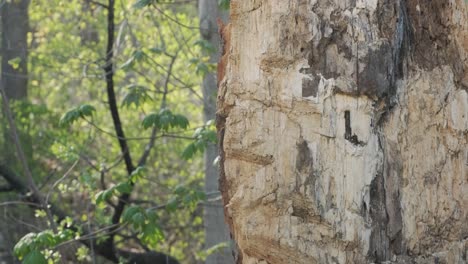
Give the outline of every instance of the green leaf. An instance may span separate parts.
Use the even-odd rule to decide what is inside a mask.
[[[40,209],[36,209],[35,212],[35,217],[37,218],[41,218],[47,216],[47,215],[45,211],[45,210]]]
[[[14,247],[14,252],[17,257],[23,257],[31,251],[31,250],[35,245],[35,240],[38,234],[34,233],[28,233],[19,240]]]
[[[63,127],[71,124],[80,118],[80,114],[78,110],[75,108],[76,109],[72,109],[67,112],[60,118],[59,125]]]
[[[154,1],[151,0],[139,0],[133,4],[133,7],[137,9],[140,9],[145,7],[149,5]]]
[[[85,116],[92,116],[93,112],[97,111],[96,110],[94,107],[88,104],[82,104],[78,109],[80,113],[80,116],[84,117]]]
[[[187,194],[187,188],[182,185],[177,186],[174,190],[173,193],[180,196],[185,194],[186,192]]]
[[[40,232],[37,236],[35,240],[36,243],[40,246],[50,247],[55,245],[56,243],[56,241],[55,236],[53,232],[49,230],[45,230],[45,231]]]
[[[21,58],[19,57],[18,57],[8,60],[8,64],[15,70],[17,70],[19,67],[20,62],[21,64]]]
[[[171,128],[176,128],[176,127],[180,128],[185,129],[189,126],[189,121],[185,116],[178,114],[173,114],[171,110],[167,109],[162,109],[158,114],[152,113],[145,117],[142,123],[143,127],[146,129],[153,126],[157,127],[163,131],[167,131]]]
[[[138,180],[142,178],[146,169],[144,166],[139,166],[132,172],[130,176],[130,180],[132,183],[136,183]]]
[[[100,203],[109,199],[112,197],[114,189],[113,188],[109,188],[111,189],[101,191],[97,193],[96,198],[96,204],[100,204]]]
[[[142,126],[146,129],[148,129],[150,127],[155,126],[159,124],[159,115],[155,113],[151,113],[144,118],[142,122]]]
[[[163,240],[164,239],[164,235],[161,229],[158,225],[154,223],[150,223],[143,226],[142,231],[142,238],[144,242],[149,243],[155,244]]]
[[[147,209],[146,212],[145,212],[150,223],[154,223],[158,221],[159,218],[156,212],[152,209]]]
[[[131,220],[132,224],[133,222],[134,228],[137,228],[141,226],[145,223],[145,215],[141,212],[137,212],[132,216]]]
[[[145,87],[140,85],[130,85],[126,87],[128,90],[122,101],[122,106],[130,107],[132,104],[136,107],[137,107],[142,103],[152,99],[147,93],[148,89]]]
[[[174,115],[174,119],[173,120],[174,126],[181,127],[179,128],[185,129],[189,126],[189,122],[187,118],[184,116],[179,114],[175,114],[177,115]]]
[[[185,148],[181,155],[184,160],[188,160],[192,158],[196,152],[197,150],[195,143],[191,143]]]
[[[76,252],[76,256],[78,261],[85,261],[87,258],[89,254],[89,249],[87,247],[82,245],[82,246],[79,247]]]
[[[47,261],[44,255],[38,250],[34,250],[30,252],[24,257],[23,264],[47,264]]]
[[[122,220],[125,222],[130,222],[134,215],[142,210],[141,207],[137,206],[129,206],[125,211],[122,216]]]
[[[76,121],[80,118],[82,118],[86,116],[92,116],[93,112],[97,111],[94,107],[88,104],[84,104],[72,109],[71,109],[67,112],[60,118],[59,125],[63,127],[64,126],[70,125]]]
[[[122,182],[124,183],[120,183],[114,187],[118,192],[122,194],[126,193],[128,193],[126,194],[131,193],[131,192],[133,188],[130,183],[126,182]]]
[[[172,197],[167,203],[165,208],[170,212],[174,212],[178,207],[179,206],[179,202],[177,198],[178,197]]]
[[[61,243],[68,240],[72,239],[75,235],[75,232],[69,229],[63,229],[56,235],[57,243]]]
[[[60,222],[60,225],[64,227],[68,227],[67,228],[72,226],[73,222],[73,219],[70,217],[68,216]]]

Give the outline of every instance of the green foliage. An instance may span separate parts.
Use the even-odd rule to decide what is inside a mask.
[[[146,116],[142,122],[143,128],[147,129],[151,127],[156,127],[163,131],[167,131],[171,128],[177,128],[186,129],[189,125],[189,121],[185,116],[178,114],[174,114],[168,109],[163,109],[158,113],[152,113]]]
[[[131,183],[135,183],[139,180],[143,178],[146,170],[146,168],[142,166],[139,166],[131,173],[130,178]]]
[[[113,196],[119,193],[122,194],[126,194],[131,193],[131,192],[133,188],[132,183],[127,181],[128,182],[122,182],[115,185],[108,189],[104,190],[101,191],[96,194],[96,204],[99,204],[110,199]]]
[[[148,201],[139,205],[138,213],[121,220],[124,224],[116,236],[138,234],[143,244],[150,249],[169,253],[184,263],[192,263],[196,253],[203,245],[202,211],[195,208],[205,195],[197,190],[203,189],[202,157],[192,155],[189,161],[180,158],[192,135],[196,137],[193,141],[211,138],[200,131],[194,134],[194,127],[202,126],[201,76],[215,69],[205,55],[215,50],[207,41],[198,41],[197,12],[195,5],[158,5],[155,0],[116,1],[116,39],[113,62],[116,99],[119,104],[119,113],[133,160],[136,165],[148,145],[151,132],[148,128],[156,128],[156,138],[145,164],[128,175],[109,111],[103,71],[107,34],[106,10],[100,6],[80,0],[36,0],[30,4],[30,32],[28,36],[28,53],[29,101],[12,102],[16,122],[24,135],[24,145],[31,148],[29,160],[36,180],[42,191],[50,193],[50,201],[57,204],[70,216],[62,220],[56,234],[37,232],[19,241],[17,245],[19,257],[41,263],[41,254],[49,263],[59,257],[55,249],[56,245],[75,238],[82,233],[69,230],[71,226],[81,229],[90,225],[93,230],[108,230],[113,212],[112,205],[122,193],[131,193],[132,200]],[[85,248],[79,248],[76,254],[77,260],[85,262],[88,254]],[[48,222],[45,210],[34,211],[39,222]],[[117,246],[141,251],[137,244],[123,242]],[[98,243],[109,237],[103,232],[95,236]],[[157,210],[152,204],[160,205],[169,210]],[[94,40],[87,39],[91,32],[97,36]],[[172,192],[181,184],[185,189]],[[162,16],[154,7],[164,11]],[[10,61],[17,66],[21,61]],[[137,204],[131,203],[126,211]],[[200,152],[202,148],[196,148],[195,152]],[[52,189],[54,182],[60,183]],[[162,104],[167,108],[159,109]]]
[[[88,104],[83,104],[78,107],[71,109],[68,111],[61,117],[59,122],[60,126],[67,126],[72,124],[80,118],[84,118],[88,116],[91,117],[96,110],[94,107]]]
[[[48,263],[44,255],[38,250],[34,250],[30,252],[24,257],[23,264],[46,264]]]
[[[197,129],[193,135],[195,141],[188,145],[182,153],[182,158],[187,160],[193,158],[197,152],[203,152],[206,148],[208,144],[215,144],[217,141],[217,136],[214,125],[213,126],[213,121],[209,121],[206,125]]]
[[[17,58],[10,59],[8,62],[8,63],[12,68],[16,70],[17,69],[19,68],[19,64],[21,63],[21,58],[19,57],[15,57]]]
[[[129,90],[128,91],[127,93],[124,97],[122,101],[122,106],[130,107],[133,103],[137,108],[142,103],[143,103],[152,99],[149,95],[148,92],[148,88],[145,87],[140,85],[131,84],[125,88]]]
[[[83,261],[88,260],[89,253],[89,249],[88,248],[84,246],[80,246],[77,250],[76,255],[78,261]]]
[[[146,209],[146,210],[139,206],[129,206],[125,211],[122,217],[122,221],[131,225],[134,229],[138,231],[139,235],[144,242],[151,244],[156,244],[164,239],[164,235],[159,225],[158,224],[159,218],[157,214],[154,210],[150,209]]]
[[[14,248],[14,253],[19,259],[23,259],[23,263],[29,263],[33,264],[40,263],[47,263],[46,257],[41,251],[47,248],[52,248],[61,243],[67,240],[72,239],[75,233],[70,230],[66,229],[61,229],[58,233],[54,233],[50,230],[45,230],[39,233],[30,233],[21,238],[17,243]]]
[[[193,210],[197,206],[199,202],[206,200],[206,194],[201,191],[183,186],[184,185],[180,185],[175,188],[173,192],[173,196],[166,205],[166,209],[170,212],[174,212],[181,207],[187,207]]]

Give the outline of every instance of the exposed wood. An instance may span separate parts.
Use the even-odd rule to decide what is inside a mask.
[[[231,0],[230,43],[225,49],[227,60],[218,95],[218,127],[221,151],[222,190],[226,216],[239,247],[242,263],[467,263],[468,181],[468,6],[464,0],[439,1],[419,0],[316,1]],[[271,157],[265,162],[256,157]]]

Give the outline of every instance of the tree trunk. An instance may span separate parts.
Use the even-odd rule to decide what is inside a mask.
[[[27,75],[27,33],[29,30],[28,7],[30,0],[18,0],[14,1],[5,1],[0,8],[1,12],[2,32],[2,74],[1,78],[7,95],[9,99],[24,99],[27,95],[27,84],[28,80]]]
[[[239,247],[243,263],[380,263],[386,261],[393,263],[466,263],[468,246],[468,186],[467,182],[468,160],[468,5],[464,0],[437,1],[423,0],[309,0],[285,1],[231,0],[231,25],[223,31],[229,45],[220,66],[222,79],[218,96],[218,126],[221,148],[221,185],[226,216]]]
[[[206,248],[209,248],[223,242],[228,242],[231,240],[229,231],[224,220],[224,213],[221,200],[216,198],[220,196],[218,187],[219,172],[217,168],[213,163],[218,155],[218,148],[214,145],[209,145],[205,152],[205,191],[209,194],[209,198],[204,207],[205,244]],[[221,41],[218,31],[217,18],[226,19],[227,13],[219,10],[217,1],[209,0],[199,0],[200,31],[202,38],[210,43],[215,49],[210,55],[210,62],[214,63],[218,62],[220,55],[220,45]],[[205,122],[215,118],[217,85],[216,75],[212,73],[207,73],[203,80],[204,116]],[[215,253],[209,256],[206,260],[206,264],[214,264],[221,263],[225,264],[234,263],[231,248],[226,248],[221,251]]]
[[[19,100],[27,99],[27,82],[28,84],[27,57],[28,53],[27,34],[29,30],[29,23],[28,8],[30,0],[19,0],[15,1],[2,1],[0,4],[1,28],[1,65],[0,88],[4,87],[8,99]],[[0,232],[0,263],[16,263],[16,259],[10,250],[16,241],[19,234],[29,231],[29,229],[20,224],[14,225],[8,217],[17,216],[16,220],[21,220],[32,216],[27,213],[20,214],[18,211],[14,210],[7,214],[6,213],[1,217]],[[14,168],[14,164],[18,164],[14,154],[16,152],[10,132],[6,121],[1,126],[3,141],[0,147],[0,157]],[[31,139],[27,133],[20,131],[20,135],[23,142],[27,142],[25,149],[29,159],[32,155],[32,148]],[[6,118],[2,112],[1,115],[0,120],[6,120]],[[1,107],[0,113],[5,109]]]

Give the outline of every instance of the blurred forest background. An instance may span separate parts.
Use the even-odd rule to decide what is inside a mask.
[[[213,103],[216,93],[202,90],[203,79],[213,78],[219,47],[200,35],[198,5],[197,0],[33,0],[4,0],[0,2],[1,18],[1,65],[0,170],[0,263],[119,263],[204,263],[209,255],[229,247],[229,241],[206,246],[202,205],[219,200],[219,192],[205,190],[205,170],[216,166],[215,154],[204,160],[203,155],[207,148],[215,149],[216,139],[213,123],[203,110],[208,100]],[[221,10],[228,9],[229,1],[210,0]]]

